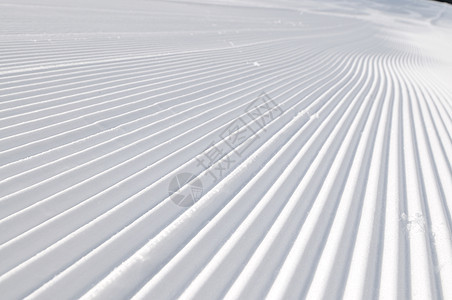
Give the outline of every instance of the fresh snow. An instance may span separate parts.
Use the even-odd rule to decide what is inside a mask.
[[[452,299],[452,5],[424,0],[262,1],[214,0],[160,1],[133,0],[61,1],[0,0],[0,299],[304,299]]]

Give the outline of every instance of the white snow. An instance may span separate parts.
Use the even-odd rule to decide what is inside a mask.
[[[0,299],[265,299],[371,299],[452,299],[452,5],[425,0],[261,1],[251,0],[113,1],[0,0]]]

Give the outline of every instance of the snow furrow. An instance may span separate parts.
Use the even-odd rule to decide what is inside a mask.
[[[409,0],[282,1],[188,0],[160,1],[58,1],[0,0],[0,177],[0,293],[2,299],[352,299],[451,299],[452,295],[452,66],[451,58],[452,10],[451,5]]]

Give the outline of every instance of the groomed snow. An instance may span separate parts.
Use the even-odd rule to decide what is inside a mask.
[[[0,0],[0,299],[223,299],[336,299],[452,299],[452,5],[424,0],[256,1],[188,0],[184,1],[108,0],[59,1],[55,0]]]

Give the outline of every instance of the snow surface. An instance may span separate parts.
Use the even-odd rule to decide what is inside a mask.
[[[322,298],[369,299],[452,299],[452,5],[427,1],[384,1],[196,0],[176,1],[116,0],[110,1],[0,0],[0,299],[220,299],[318,299]]]

